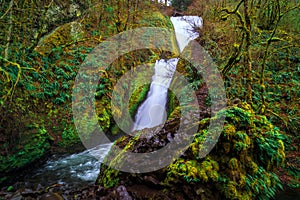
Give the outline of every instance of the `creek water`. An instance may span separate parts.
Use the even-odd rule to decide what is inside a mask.
[[[108,152],[112,144],[113,143],[109,143],[98,146],[92,149],[70,155],[61,156],[61,157],[54,156],[38,169],[34,170],[30,173],[25,176],[25,181],[26,187],[35,188],[39,185],[43,186],[47,186],[55,184],[60,184],[68,187],[69,188],[81,188],[90,184],[94,183],[96,179],[100,169],[100,165],[105,156]],[[99,155],[99,159],[94,158],[91,154],[95,154]]]

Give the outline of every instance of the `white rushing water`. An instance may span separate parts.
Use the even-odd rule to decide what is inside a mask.
[[[164,59],[156,61],[154,69],[154,73],[148,94],[146,99],[138,109],[137,113],[135,117],[135,123],[132,131],[139,130],[146,128],[150,128],[164,123],[167,117],[166,112],[166,106],[168,98],[168,89],[172,80],[173,75],[176,69],[176,66],[180,58],[174,58],[172,59],[164,60]],[[190,41],[195,39],[200,36],[194,29],[198,27],[202,27],[203,22],[201,17],[196,16],[184,16],[180,17],[170,17],[173,24],[175,31],[176,38],[178,46],[181,53]]]
[[[101,162],[107,154],[112,144],[111,143],[107,144],[101,145],[92,149],[60,158],[54,157],[48,160],[46,164],[39,169],[35,171],[26,178],[26,181],[32,185],[36,185],[40,184],[44,186],[57,183],[74,187],[81,187],[85,185],[85,184],[94,183],[99,173],[100,166]],[[98,155],[99,159],[94,158],[90,153],[91,151]]]
[[[93,183],[96,179],[99,173],[101,162],[108,152],[112,144],[112,143],[108,144],[105,144],[86,151],[61,158],[55,158],[51,159],[40,169],[33,173],[27,180],[33,184],[38,184],[47,185],[57,183],[68,185],[71,187],[81,187],[89,183]],[[155,72],[152,78],[151,86],[146,99],[138,109],[136,116],[136,124],[133,130],[139,130],[148,127],[153,127],[163,123],[166,119],[166,107],[168,90],[179,58],[174,58],[172,59],[155,61]],[[177,42],[180,50],[182,52],[185,46],[192,40],[200,36],[192,30],[194,26],[198,27],[202,27],[202,18],[195,16],[187,16],[185,17],[172,17],[171,20],[174,26],[176,33]],[[98,159],[97,159],[91,155],[97,155]]]

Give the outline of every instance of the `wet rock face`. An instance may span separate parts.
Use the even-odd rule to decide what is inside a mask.
[[[119,186],[114,192],[115,193],[115,197],[118,199],[123,200],[132,200],[132,197],[131,197],[126,189],[127,188],[123,186]]]
[[[186,14],[182,11],[178,10],[171,6],[168,6],[163,5],[159,6],[160,11],[165,15],[170,17],[173,16],[183,16]]]
[[[89,5],[87,1],[84,1],[73,0],[69,1],[54,1],[50,6],[46,14],[46,19],[49,23],[49,28],[50,28],[58,24],[63,24],[63,23],[68,21],[73,20],[77,17],[79,17],[84,10],[88,8]]]

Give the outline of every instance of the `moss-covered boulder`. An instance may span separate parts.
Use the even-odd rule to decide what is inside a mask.
[[[124,173],[103,165],[96,184],[113,190],[122,184],[125,187],[131,197],[138,199],[236,199],[271,199],[281,187],[280,181],[275,173],[277,169],[283,162],[285,157],[284,148],[284,142],[285,136],[263,116],[255,115],[248,104],[241,102],[220,111],[214,117],[201,120],[199,124],[200,128],[198,132],[194,134],[194,139],[185,153],[168,166],[160,170],[147,173],[138,174]],[[156,135],[147,139],[139,139],[128,136],[121,138],[116,141],[115,145],[128,151],[135,152],[151,152],[166,145],[169,132],[173,134],[176,117],[167,122],[164,130],[160,132]],[[210,120],[217,120],[224,114],[226,114],[225,125],[217,143],[210,153],[204,158],[199,157],[199,153],[204,147],[203,142],[206,138]],[[140,190],[137,188],[144,188]]]
[[[45,55],[46,53],[50,53],[53,48],[70,45],[74,44],[77,41],[83,38],[86,34],[83,26],[81,23],[74,21],[60,26],[40,40],[39,43],[35,49],[39,54]]]

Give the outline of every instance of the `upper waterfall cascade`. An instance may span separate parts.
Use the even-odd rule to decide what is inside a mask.
[[[139,130],[146,128],[154,127],[161,124],[165,121],[167,117],[166,110],[166,106],[168,98],[168,89],[171,83],[173,75],[176,69],[176,66],[179,60],[179,58],[166,59],[168,60],[163,59],[156,61],[154,68],[154,73],[148,94],[147,95],[146,99],[140,106],[135,117],[135,123],[133,127],[132,131]],[[200,36],[194,29],[198,27],[202,27],[203,22],[201,17],[195,16],[184,16],[180,17],[171,17],[179,50],[181,53],[191,40],[195,39]]]

